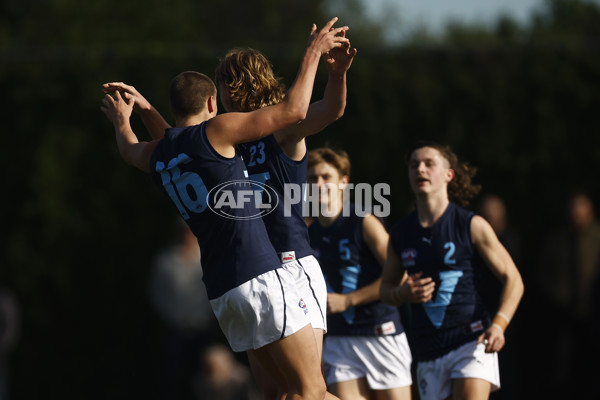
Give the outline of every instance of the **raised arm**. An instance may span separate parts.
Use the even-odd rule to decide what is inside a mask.
[[[502,282],[502,291],[498,310],[493,319],[492,324],[479,338],[479,343],[487,339],[486,352],[498,352],[504,345],[505,341],[504,332],[516,311],[524,292],[524,285],[520,274],[509,253],[500,242],[489,223],[483,217],[474,216],[471,221],[471,236],[474,245],[495,276]]]
[[[154,149],[161,139],[156,139],[150,142],[140,142],[131,128],[130,122],[130,118],[134,105],[134,101],[127,92],[122,96],[117,90],[112,96],[109,94],[105,95],[101,109],[114,126],[115,130],[117,145],[121,156],[125,162],[136,167],[145,172],[149,172],[149,166],[150,158]]]
[[[223,155],[230,154],[232,145],[258,139],[293,124],[297,123],[305,118],[310,101],[315,77],[320,57],[332,49],[348,43],[348,39],[338,34],[346,31],[349,27],[331,28],[338,18],[334,18],[325,25],[320,31],[313,25],[308,44],[298,73],[285,98],[279,104],[246,113],[228,113],[219,115],[211,119],[207,124],[207,135],[214,148]]]
[[[170,125],[157,110],[146,99],[135,87],[121,82],[110,82],[102,85],[104,93],[111,94],[116,91],[120,92],[122,96],[126,93],[128,93],[130,98],[134,100],[134,104],[133,111],[140,116],[144,125],[153,139],[159,139],[164,137],[165,129],[170,128]]]
[[[347,93],[346,74],[350,67],[357,52],[355,48],[350,48],[350,42],[341,47],[333,49],[323,56],[326,62],[329,75],[323,98],[316,102],[310,104],[305,120],[297,124],[275,133],[275,137],[285,153],[293,159],[300,160],[306,152],[305,137],[321,132],[325,127],[343,116],[345,110]],[[341,31],[340,36],[345,36],[345,31]]]

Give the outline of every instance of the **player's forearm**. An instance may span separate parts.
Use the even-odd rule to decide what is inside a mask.
[[[519,272],[508,275],[505,279],[501,295],[500,303],[497,314],[493,318],[493,322],[500,326],[504,331],[514,316],[524,293],[524,285]]]
[[[379,295],[382,302],[389,305],[398,306],[402,305],[405,301],[402,301],[398,295],[399,290],[399,286],[396,284],[382,282],[379,291]]]
[[[337,75],[332,78],[330,73],[330,78],[325,91],[323,99],[310,104],[306,117],[301,123],[290,126],[285,132],[290,137],[295,137],[297,141],[309,136],[313,135],[321,131],[330,124],[340,118],[344,113],[346,102],[346,96],[345,73],[343,77]]]
[[[294,82],[288,91],[284,100],[280,103],[285,109],[286,114],[290,116],[291,120],[290,124],[298,122],[305,119],[310,102],[316,73],[320,56],[319,52],[309,46],[305,52],[300,69]]]
[[[142,110],[138,113],[144,125],[153,139],[160,139],[164,137],[165,131],[166,129],[171,127],[170,125],[163,117],[154,106],[150,105],[148,109]]]
[[[328,80],[323,97],[323,107],[325,116],[328,120],[324,121],[328,124],[333,122],[342,117],[345,111],[347,94],[346,77],[346,73],[341,74],[330,71]]]
[[[132,130],[128,120],[119,123],[115,123],[115,135],[118,149],[121,156],[126,163],[133,165],[132,155],[133,151],[135,145],[139,143],[138,138]]]
[[[350,305],[355,306],[365,304],[378,300],[379,300],[380,296],[379,291],[381,282],[380,278],[374,282],[355,291],[349,294],[350,298]]]

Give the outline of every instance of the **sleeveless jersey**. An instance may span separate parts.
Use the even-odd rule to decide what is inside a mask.
[[[352,206],[349,216],[340,215],[329,227],[323,227],[316,219],[309,227],[310,240],[326,280],[328,292],[349,293],[368,285],[382,276],[382,267],[372,253],[363,238],[363,231],[362,227],[364,218],[356,215]],[[349,308],[345,313],[327,314],[328,335],[343,336],[370,336],[386,334],[399,334],[404,331],[397,308],[377,301]]]
[[[411,303],[412,319],[410,336],[412,353],[417,361],[425,361],[437,358],[467,342],[475,340],[490,325],[489,316],[480,296],[478,287],[479,277],[483,268],[487,268],[478,256],[471,240],[470,224],[473,213],[450,203],[441,218],[431,228],[424,228],[420,225],[416,210],[400,221],[391,229],[390,243],[409,275],[423,271],[423,277],[432,277],[436,284],[432,299],[425,304]]]
[[[272,246],[254,200],[254,191],[248,179],[244,163],[239,154],[232,158],[225,158],[215,151],[206,137],[206,122],[195,126],[168,129],[151,156],[150,169],[153,179],[174,204],[197,238],[200,246],[205,283],[209,299],[213,299],[263,273],[280,267],[280,263]]]
[[[265,190],[262,195],[265,204],[270,203],[274,208],[273,212],[263,214],[263,220],[268,232],[269,237],[275,249],[279,253],[294,251],[296,260],[313,254],[309,241],[307,229],[302,213],[302,203],[307,176],[307,153],[300,162],[292,160],[284,153],[272,134],[263,139],[238,145],[239,150],[245,162],[250,174],[250,180],[267,185],[276,195],[276,205],[266,197],[270,194]],[[285,184],[294,184],[288,186],[287,198],[286,198]]]

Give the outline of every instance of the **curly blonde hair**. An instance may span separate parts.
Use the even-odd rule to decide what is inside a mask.
[[[472,183],[472,181],[478,169],[465,162],[459,162],[457,155],[447,146],[442,145],[433,141],[419,141],[412,146],[407,153],[406,160],[408,163],[415,150],[426,147],[432,148],[436,150],[448,161],[450,169],[454,170],[455,175],[448,185],[448,195],[450,201],[457,204],[462,207],[466,207],[470,204],[470,200],[476,196],[481,191],[481,185]]]
[[[224,85],[228,93],[221,94],[228,107],[239,112],[248,112],[279,103],[285,97],[285,88],[280,79],[274,73],[271,64],[264,55],[255,49],[247,48],[237,48],[229,51],[219,63],[216,69],[215,79],[219,88]]]

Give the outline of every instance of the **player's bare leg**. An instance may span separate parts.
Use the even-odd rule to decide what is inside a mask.
[[[317,347],[318,354],[320,360],[322,359],[323,343],[324,331],[321,329],[317,328],[312,330],[314,334]]]
[[[247,352],[249,362],[254,378],[262,392],[264,400],[279,400],[284,399],[287,393],[287,384],[284,376],[268,353],[261,356],[269,358],[260,362],[259,357],[254,349]]]
[[[371,395],[369,387],[365,377],[360,379],[350,380],[349,381],[339,382],[329,385],[329,388],[331,392],[342,399],[369,400],[371,400]]]
[[[450,399],[457,400],[484,400],[489,399],[491,387],[490,382],[477,378],[465,378],[461,379],[453,379],[453,393]]]
[[[278,367],[286,381],[288,390],[285,400],[298,399],[337,399],[326,391],[326,386],[321,371],[321,361],[318,355],[317,346],[311,325],[307,325],[294,334],[253,351],[254,355],[267,372]]]
[[[264,400],[279,400],[285,397],[285,393],[287,393],[287,384],[284,382],[285,378],[279,369],[274,368],[270,371],[266,371],[265,369],[259,361],[254,351],[247,351],[250,366],[254,377],[263,394]],[[319,358],[320,361],[322,356],[324,330],[318,328],[313,330]],[[272,364],[272,362],[268,362],[267,365]]]
[[[375,398],[377,400],[412,400],[412,395],[411,386],[406,386],[384,390],[374,390]]]

